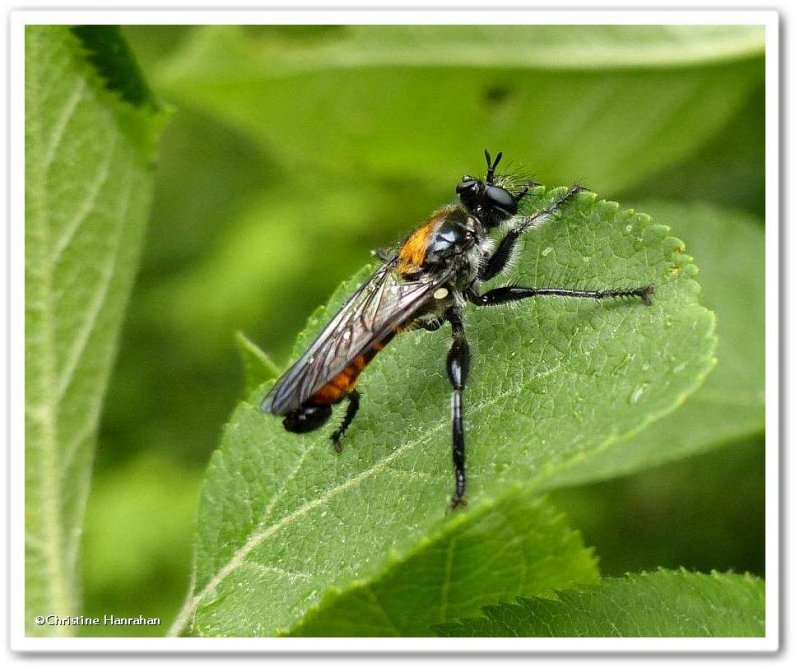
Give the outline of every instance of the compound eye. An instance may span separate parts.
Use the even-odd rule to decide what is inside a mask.
[[[456,193],[460,195],[465,193],[472,192],[476,192],[478,188],[478,180],[465,175],[461,182],[457,185],[456,189]]]
[[[508,191],[500,187],[493,185],[487,185],[485,191],[485,196],[487,200],[492,207],[503,211],[513,215],[517,213],[517,199]]]

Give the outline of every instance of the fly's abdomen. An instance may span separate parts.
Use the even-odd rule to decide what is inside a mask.
[[[317,390],[308,400],[312,405],[329,405],[338,403],[348,395],[355,387],[359,375],[379,352],[392,340],[396,332],[392,331],[381,341],[375,342],[370,348],[355,358],[339,373]]]

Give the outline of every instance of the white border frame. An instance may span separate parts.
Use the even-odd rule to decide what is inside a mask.
[[[10,589],[9,612],[11,648],[16,651],[59,652],[345,652],[579,652],[771,652],[779,649],[781,571],[779,561],[780,506],[780,386],[780,348],[779,153],[779,20],[778,11],[508,11],[378,10],[274,10],[270,11],[144,10],[21,10],[10,14],[10,54],[9,75],[10,108],[9,165],[10,192],[9,311],[10,321],[9,401],[10,419]],[[253,24],[268,23],[301,24],[314,22],[320,24],[605,24],[764,25],[766,42],[766,410],[766,576],[766,633],[764,638],[378,638],[283,639],[279,638],[54,638],[25,636],[24,627],[24,392],[24,299],[24,228],[12,224],[24,221],[24,31],[26,25],[91,23],[98,24]]]

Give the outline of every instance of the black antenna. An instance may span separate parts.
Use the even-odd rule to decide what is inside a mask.
[[[487,173],[486,182],[489,184],[493,184],[495,170],[501,159],[503,155],[502,151],[498,153],[493,162],[492,161],[490,152],[486,149],[484,150],[487,164]]]

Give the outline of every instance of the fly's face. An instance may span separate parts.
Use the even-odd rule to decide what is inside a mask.
[[[456,189],[456,193],[464,206],[477,217],[488,224],[490,228],[499,224],[517,214],[518,208],[517,199],[507,190],[502,187],[473,178],[467,175],[463,177]]]
[[[502,157],[501,151],[492,162],[490,154],[486,150],[487,174],[485,180],[474,178],[468,175],[463,176],[462,181],[456,186],[456,193],[465,209],[480,222],[483,228],[488,230],[499,225],[517,215],[519,202],[526,194],[532,182],[527,183],[519,193],[514,194],[494,182],[496,168]]]

